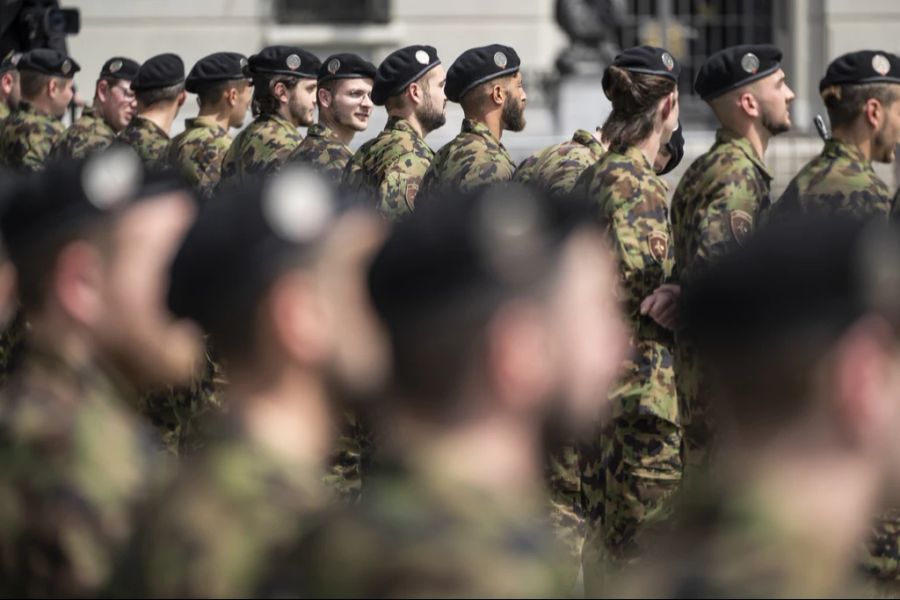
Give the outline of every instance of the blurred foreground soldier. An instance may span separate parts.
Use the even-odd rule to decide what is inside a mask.
[[[12,111],[17,110],[21,97],[20,79],[16,65],[21,58],[22,54],[11,50],[3,59],[0,63],[0,121],[6,119]]]
[[[614,267],[603,239],[584,206],[578,213],[560,202],[550,203],[523,190],[494,188],[481,195],[435,198],[395,229],[373,263],[368,280],[375,308],[386,324],[392,344],[395,385],[382,412],[383,440],[360,504],[310,535],[309,543],[290,565],[303,564],[300,586],[287,594],[305,593],[341,597],[554,597],[571,592],[560,552],[545,527],[545,498],[542,492],[542,427],[553,423],[553,429],[571,436],[572,427],[594,422],[606,407],[605,392],[624,353],[625,333],[614,294]]]
[[[422,182],[422,194],[427,195],[443,189],[470,191],[487,184],[512,180],[516,166],[500,140],[504,130],[521,131],[525,128],[525,106],[527,98],[520,69],[520,60],[515,50],[509,47],[495,44],[468,50],[454,61],[447,73],[446,98],[461,105],[465,113],[461,133],[438,151]]]
[[[111,574],[112,562],[132,528],[132,513],[156,473],[148,441],[133,407],[140,391],[150,386],[187,379],[198,356],[200,343],[197,327],[171,318],[164,308],[165,267],[194,212],[191,198],[158,182],[144,180],[139,160],[129,149],[117,148],[82,162],[63,162],[23,184],[0,220],[5,242],[17,270],[20,303],[29,323],[25,356],[11,376],[0,405],[0,464],[0,592],[4,596],[50,597],[95,595]]]
[[[185,120],[185,130],[170,141],[168,149],[168,161],[196,191],[199,197],[209,200],[220,180],[222,162],[233,140],[228,134],[229,128],[242,128],[252,99],[253,88],[247,58],[240,54],[231,52],[219,52],[203,58],[194,65],[186,80],[186,91],[197,95],[199,107],[198,117]]]
[[[404,47],[392,53],[382,62],[377,71],[372,92],[373,104],[387,108],[388,120],[384,130],[361,147],[349,162],[343,176],[342,191],[349,196],[356,197],[377,208],[380,213],[393,221],[401,220],[413,211],[422,180],[435,154],[424,140],[428,134],[444,125],[447,99],[444,93],[446,74],[434,47],[422,45]]]
[[[805,165],[791,182],[780,199],[767,212],[767,219],[791,213],[815,212],[824,215],[839,215],[862,219],[871,218],[887,219],[893,202],[888,187],[873,170],[872,161],[890,163],[894,161],[896,144],[900,143],[900,57],[887,52],[866,50],[843,55],[831,63],[819,87],[831,123],[832,133],[821,154]]]
[[[764,228],[755,239],[702,274],[685,291],[682,317],[683,333],[693,341],[710,379],[719,445],[704,484],[692,486],[672,537],[658,542],[659,559],[642,564],[630,586],[610,593],[634,597],[857,597],[855,561],[869,530],[870,519],[884,498],[896,497],[900,471],[897,429],[900,424],[900,354],[898,350],[900,316],[900,241],[880,223],[866,226],[847,220],[824,220],[812,216]]]
[[[134,116],[137,105],[135,94],[131,89],[131,83],[137,75],[140,65],[133,60],[123,57],[113,57],[104,63],[95,87],[93,105],[84,109],[80,117],[64,132],[51,151],[51,158],[55,160],[66,158],[84,158],[92,153],[106,148],[114,142],[118,133],[128,126]]]
[[[639,557],[642,549],[634,539],[639,529],[668,516],[668,500],[681,478],[680,435],[672,359],[673,334],[640,309],[643,300],[672,278],[674,266],[665,186],[654,170],[653,162],[678,125],[679,109],[677,83],[680,69],[668,51],[648,45],[624,50],[607,69],[603,78],[604,91],[612,103],[612,111],[602,128],[611,148],[600,161],[583,172],[575,184],[575,195],[588,198],[608,225],[618,260],[621,294],[632,331],[632,356],[624,362],[621,378],[611,394],[613,419],[584,451],[582,489],[587,507],[588,530],[583,555],[586,592],[600,594],[602,570],[607,563],[616,566]]]
[[[729,47],[713,55],[702,65],[694,87],[701,98],[709,104],[721,125],[712,148],[693,162],[680,181],[671,203],[673,241],[680,282],[685,285],[709,265],[745,243],[752,233],[761,211],[770,203],[771,174],[763,160],[770,138],[791,129],[789,107],[795,96],[787,84],[781,65],[782,51],[768,45]],[[684,456],[687,479],[694,468],[702,468],[716,428],[706,416],[707,396],[701,370],[688,343],[678,340],[676,351],[676,367],[681,424],[684,431]]]
[[[375,66],[356,55],[344,53],[331,56],[326,59],[319,71],[317,98],[319,110],[318,123],[311,125],[307,132],[307,136],[290,157],[290,161],[310,165],[337,185],[341,183],[344,171],[353,154],[349,146],[356,132],[365,131],[374,106],[371,97],[376,71]]]
[[[141,65],[135,78],[131,83],[131,89],[135,92],[137,101],[137,113],[126,128],[118,136],[119,141],[129,146],[136,152],[147,169],[158,170],[166,167],[166,155],[172,125],[186,98],[184,67],[182,59],[175,54],[168,53],[153,56]]]
[[[23,55],[17,65],[22,98],[16,111],[7,118],[0,129],[0,163],[12,170],[31,172],[43,169],[51,149],[65,129],[61,119],[74,95],[73,76],[81,69],[76,61],[57,51],[46,49],[35,49]]]
[[[310,171],[283,170],[262,187],[256,185],[227,192],[206,207],[188,235],[173,264],[168,303],[176,314],[197,320],[214,340],[229,376],[227,398],[230,409],[207,446],[182,467],[178,480],[161,495],[143,523],[122,574],[122,594],[156,597],[247,597],[272,596],[262,577],[277,551],[300,534],[308,519],[328,501],[321,481],[332,444],[332,385],[355,387],[379,380],[381,353],[359,352],[373,348],[374,317],[360,292],[364,276],[364,259],[381,239],[379,221],[355,215],[336,216],[329,186]],[[358,319],[368,309],[368,323]]]
[[[284,46],[271,46],[249,58],[249,69],[253,83],[253,108],[257,118],[238,134],[229,149],[222,164],[221,183],[225,185],[238,185],[253,176],[272,174],[284,165],[303,138],[297,128],[311,126],[314,122],[318,73],[321,65],[319,59],[312,54],[300,48]]]

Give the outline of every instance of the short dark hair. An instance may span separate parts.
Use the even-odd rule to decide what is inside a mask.
[[[669,78],[650,74],[635,73],[616,66],[610,66],[607,71],[609,82],[607,92],[612,104],[612,111],[602,127],[604,137],[615,145],[633,145],[647,138],[653,130],[653,125],[656,115],[658,101],[676,89],[676,82]]]
[[[27,99],[39,96],[46,87],[48,83],[54,76],[30,70],[24,70],[20,72],[20,87],[22,96]]]
[[[242,89],[247,83],[247,79],[235,79],[212,82],[198,86],[197,94],[199,101],[201,107],[207,107],[216,105],[221,100],[224,93],[231,88]]]
[[[827,110],[832,129],[849,126],[861,115],[866,102],[872,97],[886,107],[891,106],[900,96],[898,85],[886,83],[870,83],[854,85],[838,85],[830,86],[821,91],[821,95]]]
[[[282,83],[289,90],[293,89],[299,83],[300,78],[291,76],[277,75],[270,77],[266,77],[257,75],[253,79],[254,88],[253,99],[254,112],[259,114],[268,115],[277,113],[280,107],[280,102],[275,96],[273,92],[274,88],[278,83]]]
[[[136,94],[137,101],[144,107],[148,107],[160,102],[175,100],[185,89],[185,84],[183,82],[164,87],[147,90],[137,91]]]

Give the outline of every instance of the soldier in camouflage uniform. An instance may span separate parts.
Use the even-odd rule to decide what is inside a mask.
[[[775,219],[784,214],[814,212],[822,214],[832,214],[864,219],[871,218],[888,219],[893,202],[888,187],[873,170],[872,161],[893,163],[896,145],[900,139],[900,112],[891,108],[900,101],[900,58],[888,52],[866,50],[843,55],[831,63],[818,88],[828,111],[832,133],[821,154],[806,164],[790,183],[782,196],[764,215],[766,219]]]
[[[349,162],[344,172],[341,189],[344,194],[356,198],[374,207],[389,220],[396,221],[406,218],[413,210],[422,180],[435,154],[424,140],[425,136],[445,123],[446,98],[444,94],[445,72],[435,49],[431,46],[413,45],[393,52],[382,62],[377,71],[372,92],[372,100],[375,105],[387,107],[388,120],[384,130],[361,147]]]
[[[271,46],[249,58],[249,70],[253,79],[253,109],[256,117],[234,140],[223,160],[220,187],[234,186],[252,177],[272,174],[284,165],[303,139],[297,127],[309,127],[314,123],[316,96],[316,81],[321,64],[318,58],[301,48],[282,46]]]
[[[198,117],[185,120],[185,130],[171,141],[168,148],[168,161],[196,191],[199,198],[208,199],[212,196],[220,180],[222,163],[232,141],[228,134],[229,128],[242,128],[252,97],[252,81],[248,79],[248,61],[242,54],[229,52],[220,52],[207,56],[196,63],[186,79],[186,90],[197,95],[200,108]]]
[[[500,139],[504,130],[521,131],[525,128],[524,110],[527,98],[524,90],[519,57],[513,48],[495,44],[468,50],[454,61],[447,73],[447,99],[461,104],[465,114],[460,134],[438,151],[422,182],[422,192],[425,196],[445,190],[473,190],[486,184],[512,180],[516,167]]]
[[[789,106],[794,96],[784,79],[784,73],[780,65],[781,51],[770,45],[730,47],[710,57],[701,68],[695,86],[697,93],[709,103],[721,125],[712,148],[693,162],[682,178],[675,192],[671,206],[676,265],[681,285],[688,286],[691,279],[713,262],[737,248],[747,240],[759,218],[761,210],[770,203],[771,174],[764,162],[765,149],[771,137],[788,130],[791,126]],[[709,395],[700,365],[694,360],[692,349],[686,341],[677,340],[676,367],[681,423],[684,431],[683,452],[687,481],[694,469],[703,469],[715,429],[706,413]]]
[[[137,113],[126,128],[118,136],[118,141],[131,147],[139,155],[146,169],[159,170],[166,168],[166,156],[172,124],[186,99],[184,84],[185,78],[183,61],[179,56],[169,53],[153,56],[142,64],[130,88],[135,92],[137,101]]]
[[[553,195],[563,195],[571,193],[574,183],[584,170],[598,161],[605,153],[607,148],[603,141],[599,126],[593,133],[582,129],[577,130],[571,139],[541,150],[523,160],[516,169],[513,180],[522,184],[538,186]]]
[[[319,113],[318,122],[309,127],[306,138],[291,155],[290,161],[310,165],[337,185],[341,183],[344,171],[353,154],[349,146],[356,132],[365,131],[374,106],[371,97],[376,71],[375,66],[354,54],[344,53],[328,57],[320,68],[317,89]]]
[[[61,119],[74,95],[73,86],[73,75],[80,70],[78,63],[58,51],[46,49],[36,49],[22,56],[17,65],[22,93],[22,100],[17,110],[6,119],[0,133],[0,163],[15,171],[37,171],[43,169],[53,145],[65,129]]]
[[[16,66],[22,55],[23,54],[11,50],[3,59],[0,63],[0,121],[5,120],[9,116],[11,112],[17,109],[21,98],[20,78]]]
[[[117,134],[123,130],[132,120],[137,106],[135,96],[130,86],[137,74],[140,65],[133,60],[123,57],[113,57],[104,63],[96,84],[93,105],[84,109],[80,117],[66,130],[53,147],[50,156],[54,160],[66,158],[84,158],[91,153],[104,149],[114,142]]]

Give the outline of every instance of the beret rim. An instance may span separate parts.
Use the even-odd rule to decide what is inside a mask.
[[[882,76],[874,76],[860,79],[849,80],[845,78],[829,81],[824,78],[819,82],[819,89],[820,93],[828,87],[838,85],[842,86],[849,85],[861,85],[877,83],[900,84],[900,77]]]
[[[468,92],[479,85],[498,78],[513,74],[520,71],[520,65],[505,69],[496,73],[492,73],[470,83],[457,94],[456,94],[451,98],[448,94],[448,99],[454,102],[459,103]]]
[[[723,88],[715,90],[704,95],[700,95],[702,101],[707,102],[723,95],[729,92],[759,80],[773,73],[782,68],[781,62],[779,60],[776,64],[751,76]],[[697,89],[697,84],[695,81],[694,90],[699,93]]]

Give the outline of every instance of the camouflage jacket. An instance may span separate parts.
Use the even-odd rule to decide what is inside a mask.
[[[118,136],[118,141],[129,145],[138,155],[146,167],[156,169],[166,167],[166,158],[167,148],[170,141],[168,134],[153,122],[135,114],[130,124]]]
[[[848,216],[864,219],[872,217],[886,220],[891,210],[892,200],[888,187],[876,174],[871,163],[857,147],[832,139],[827,141],[821,154],[806,164],[792,180],[779,200],[766,210],[764,220],[777,219],[789,214],[813,212],[817,214]]]
[[[433,151],[407,120],[391,115],[382,133],[361,146],[348,163],[343,175],[342,188],[345,194],[370,202],[383,216],[397,221],[413,211],[422,180],[434,156]]]
[[[539,187],[552,195],[563,195],[571,193],[577,179],[585,169],[597,162],[607,151],[602,144],[591,132],[584,130],[577,130],[571,139],[545,149],[525,159],[516,170],[514,181]]]
[[[456,189],[462,191],[470,191],[491,183],[507,181],[512,180],[515,170],[515,165],[503,144],[497,139],[485,124],[464,118],[460,133],[437,152],[422,182],[422,193],[427,196],[441,189]]]
[[[42,170],[53,146],[65,130],[61,120],[55,117],[39,113],[36,108],[26,101],[22,101],[18,109],[5,120],[0,132],[0,161],[5,166],[16,171],[35,171]]]
[[[71,125],[62,135],[53,147],[50,157],[55,160],[66,158],[81,159],[94,152],[105,149],[115,141],[117,135],[101,116],[97,115],[94,108],[90,107],[84,109],[80,118]]]
[[[324,176],[336,184],[340,184],[344,170],[352,157],[353,153],[348,146],[336,138],[334,134],[327,126],[318,123],[309,127],[305,138],[291,155],[288,161],[311,165]]]
[[[302,141],[303,137],[293,124],[279,115],[269,114],[261,114],[236,136],[222,163],[221,184],[225,186],[240,184],[247,176],[264,175],[273,173],[286,163],[289,157]]]
[[[158,465],[137,420],[126,407],[126,389],[98,370],[88,368],[76,369],[53,354],[28,351],[5,391],[0,406],[0,584],[0,595],[11,597],[93,596],[107,584],[114,562],[133,529],[133,514],[139,502],[155,483]]]
[[[0,101],[0,121],[6,119],[11,113],[9,106],[4,99],[4,101]]]
[[[205,198],[211,197],[219,181],[222,163],[232,141],[227,132],[211,118],[199,117],[185,120],[186,129],[172,139],[168,147],[168,163],[181,173],[184,178],[197,192],[200,197]]]

